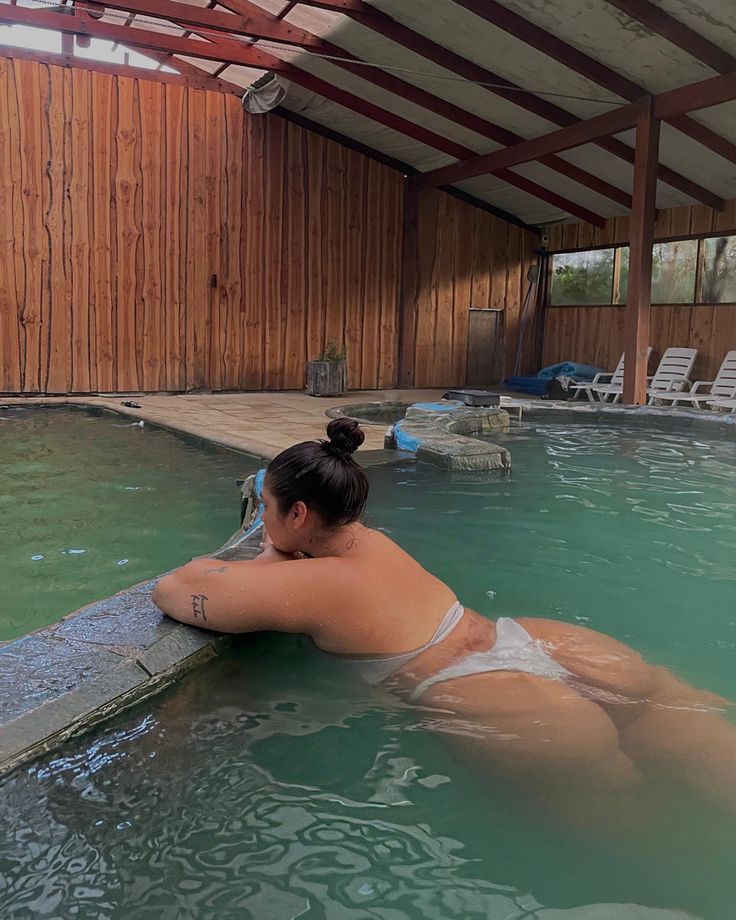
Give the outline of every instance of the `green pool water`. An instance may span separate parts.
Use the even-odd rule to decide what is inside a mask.
[[[138,424],[125,417],[64,408],[42,409],[13,409],[0,407],[0,583],[3,587],[3,603],[0,612],[0,640],[13,638],[52,622],[83,605],[162,572],[221,545],[238,526],[239,502],[235,479],[258,468],[256,459],[189,442],[171,433]]]
[[[576,830],[537,813],[523,795],[475,775],[423,726],[420,714],[361,684],[299,637],[265,634],[241,638],[223,659],[205,666],[162,695],[4,781],[0,795],[0,917],[35,917],[307,920],[455,920],[733,920],[736,901],[736,821],[680,793],[657,820],[622,835],[602,826]],[[579,622],[613,634],[692,681],[736,698],[736,555],[736,461],[734,444],[623,428],[522,426],[502,438],[514,456],[510,476],[452,475],[414,464],[372,470],[369,518],[455,587],[464,602],[488,615],[532,613]]]

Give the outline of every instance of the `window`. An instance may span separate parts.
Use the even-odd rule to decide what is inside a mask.
[[[697,265],[697,256],[698,242],[694,240],[683,240],[669,243],[655,244],[653,248],[652,277],[652,303],[694,303]]]
[[[552,263],[552,278],[551,301],[552,305],[591,305],[610,304],[612,297],[615,249],[604,249],[553,255]]]
[[[736,236],[710,238],[704,240],[702,289],[701,300],[706,303],[736,303]]]
[[[698,240],[683,240],[667,243],[655,244],[653,248],[651,302],[665,304],[694,303],[696,285]],[[619,275],[619,295],[615,302],[625,304],[627,295],[629,266],[629,247],[621,247],[621,265]]]
[[[653,245],[651,304],[736,304],[736,235],[686,239],[657,243]],[[626,303],[628,290],[630,251],[628,246],[617,246],[613,248],[551,254],[551,306],[621,305]]]

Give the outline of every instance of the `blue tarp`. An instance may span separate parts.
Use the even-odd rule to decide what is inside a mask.
[[[546,395],[549,385],[549,380],[542,379],[536,376],[514,376],[504,380],[504,385],[507,389],[534,395]]]
[[[571,378],[578,382],[587,382],[592,381],[596,374],[602,372],[599,368],[568,361],[544,368],[534,376],[514,376],[504,380],[504,385],[507,389],[534,395],[543,396],[547,394],[550,382],[556,378],[564,376]]]
[[[583,382],[591,382],[597,373],[605,372],[603,369],[581,364],[574,362],[567,361],[541,369],[536,376],[541,379],[549,381],[558,377],[563,376],[574,378],[578,381]]]

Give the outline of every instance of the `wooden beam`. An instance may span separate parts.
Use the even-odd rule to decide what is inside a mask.
[[[145,15],[205,30],[251,36],[306,48],[320,44],[319,37],[282,21],[278,17],[268,14],[254,4],[244,4],[245,8],[250,8],[248,15],[225,13],[213,9],[171,0],[104,0],[104,7],[131,13]]]
[[[532,139],[523,141],[498,151],[478,156],[471,160],[423,173],[411,180],[417,190],[462,180],[537,159],[544,155],[574,148],[602,137],[621,132],[634,126],[643,103],[639,101],[595,117]]]
[[[417,309],[417,278],[419,247],[419,193],[413,189],[407,179],[404,184],[403,234],[399,311],[398,374],[399,385],[405,387],[413,387],[415,368],[415,348]]]
[[[655,117],[664,119],[685,112],[707,108],[736,100],[736,70],[727,73],[659,94],[654,97],[654,111]]]
[[[469,10],[479,17],[500,28],[539,51],[571,69],[578,74],[629,101],[634,101],[649,93],[647,89],[567,43],[494,0],[453,0],[456,4]],[[710,129],[681,113],[678,117],[665,119],[677,130],[733,163],[736,162],[736,145]]]
[[[736,69],[736,58],[707,39],[660,7],[656,6],[648,0],[607,0],[608,3],[626,14],[632,19],[644,25],[654,34],[663,38],[719,73],[726,73]]]
[[[564,127],[580,120],[574,114],[543,98],[536,96],[514,83],[423,36],[360,0],[300,0],[305,5],[344,14],[379,34],[448,70],[474,83],[485,84],[486,90],[550,122]],[[659,179],[690,197],[716,210],[723,210],[726,202],[714,193],[670,168],[660,164],[658,172]],[[634,149],[616,138],[605,138],[595,142],[599,147],[628,163],[634,163]]]
[[[630,220],[630,255],[625,327],[624,403],[631,405],[642,405],[646,403],[647,378],[647,359],[649,342],[652,270],[652,253],[656,206],[656,170],[659,147],[660,122],[654,117],[654,107],[651,99],[638,116],[636,132],[636,153],[633,196],[634,206]]]
[[[196,27],[199,34],[205,37],[208,30],[263,39],[277,40],[337,59],[332,61],[334,65],[351,72],[367,82],[382,88],[500,144],[507,145],[521,141],[523,137],[505,129],[481,117],[378,68],[365,66],[366,62],[342,48],[308,31],[291,26],[281,21],[281,15],[275,16],[247,0],[223,0],[223,4],[237,13],[221,13],[173,0],[108,0],[106,6],[120,10],[157,16],[175,23]],[[628,193],[560,157],[550,156],[544,159],[544,165],[591,190],[630,209],[632,200]]]

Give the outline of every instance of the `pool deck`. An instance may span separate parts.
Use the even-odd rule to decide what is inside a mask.
[[[446,390],[436,389],[352,391],[341,397],[315,398],[300,392],[273,392],[169,395],[117,395],[113,396],[0,398],[1,405],[77,405],[110,410],[169,429],[182,432],[226,447],[269,459],[287,447],[297,442],[324,437],[327,423],[326,411],[331,408],[365,402],[398,401],[411,403],[438,400]],[[361,450],[380,450],[384,445],[385,425],[364,426],[366,440]],[[140,408],[125,407],[122,402],[139,403]]]

